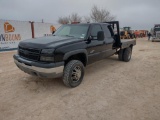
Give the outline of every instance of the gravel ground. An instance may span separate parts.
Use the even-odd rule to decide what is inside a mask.
[[[61,79],[47,79],[34,77],[27,74],[19,70],[15,65],[12,57],[17,51],[10,52],[0,53],[0,120],[160,120],[160,43],[147,41],[147,38],[137,39],[137,44],[134,48],[131,62],[126,63],[118,60],[116,55],[98,62],[87,67],[86,70],[84,79],[81,85],[73,89],[65,87]]]

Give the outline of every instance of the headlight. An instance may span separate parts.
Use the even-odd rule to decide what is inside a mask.
[[[49,54],[50,55],[54,53],[54,49],[44,49],[40,52],[43,54]]]
[[[53,58],[54,54],[54,49],[43,49],[41,52],[40,61],[44,61],[53,62],[54,60],[54,56]]]
[[[54,61],[54,57],[42,56],[40,57],[40,61],[44,61],[53,62]]]

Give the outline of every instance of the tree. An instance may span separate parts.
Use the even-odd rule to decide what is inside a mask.
[[[69,16],[70,22],[81,22],[82,20],[82,18],[76,13],[74,13]]]
[[[94,5],[91,10],[91,12],[90,16],[93,22],[105,22],[115,20],[115,16],[111,15],[111,13],[107,10],[103,9],[99,9],[96,5]]]
[[[67,17],[59,17],[58,22],[58,23],[62,24],[66,24],[74,22],[81,22],[82,21],[82,17],[81,17],[76,13],[74,13],[72,14]]]
[[[83,22],[105,22],[115,20],[115,16],[111,15],[111,13],[107,10],[98,8],[96,5],[94,5],[91,10],[91,12],[90,16],[85,16],[83,20]],[[72,14],[66,17],[59,17],[58,22],[58,23],[62,24],[66,24],[74,22],[82,22],[82,17],[80,16],[76,13],[72,13]]]
[[[58,23],[63,24],[68,24],[70,21],[69,17],[59,17],[58,22]]]
[[[84,16],[84,20],[83,21],[87,23],[90,23],[91,21],[91,20],[90,16]]]

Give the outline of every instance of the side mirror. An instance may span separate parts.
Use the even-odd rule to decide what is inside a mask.
[[[88,40],[92,40],[93,39],[91,35],[90,37],[89,35]]]
[[[92,36],[89,36],[87,40],[86,39],[87,43],[90,43],[92,39]]]
[[[104,32],[103,31],[99,31],[97,34],[97,39],[100,40],[104,40]]]

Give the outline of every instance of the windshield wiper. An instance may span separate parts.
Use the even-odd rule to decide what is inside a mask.
[[[65,36],[70,37],[74,37],[76,36],[66,35]]]

